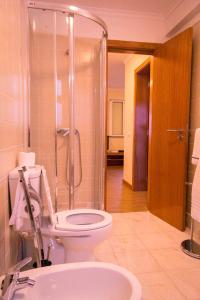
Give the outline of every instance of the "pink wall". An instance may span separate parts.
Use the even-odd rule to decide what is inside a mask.
[[[23,21],[25,17],[25,8],[21,0],[9,1],[11,0],[1,0],[0,3],[0,86],[0,170],[0,274],[7,270],[12,264],[16,263],[17,257],[19,253],[19,241],[16,234],[8,225],[9,217],[8,178],[8,173],[17,166],[18,151],[24,151],[26,144],[25,130],[26,128],[26,78],[26,61],[25,34]]]

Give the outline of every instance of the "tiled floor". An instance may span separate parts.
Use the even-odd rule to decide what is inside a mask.
[[[135,274],[141,283],[143,295],[141,300],[200,300],[200,260],[192,258],[184,254],[180,249],[180,244],[182,240],[189,238],[188,232],[181,232],[154,216],[148,212],[132,212],[128,213],[113,213],[113,231],[112,236],[96,249],[96,260],[110,262],[125,267]]]

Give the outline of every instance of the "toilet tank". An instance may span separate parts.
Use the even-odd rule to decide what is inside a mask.
[[[12,209],[13,209],[15,198],[15,197],[17,186],[19,179],[19,175],[18,170],[22,168],[18,167],[17,167],[9,173],[9,187],[10,193],[11,205]],[[29,176],[30,182],[33,188],[40,194],[40,180],[41,170],[41,166],[37,165],[34,167],[27,167],[27,168],[29,171]]]

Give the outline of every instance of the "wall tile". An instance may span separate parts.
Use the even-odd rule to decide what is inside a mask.
[[[19,240],[17,234],[11,230],[8,224],[9,220],[8,178],[9,171],[16,167],[17,163],[18,152],[24,150],[26,142],[25,137],[25,111],[27,98],[26,95],[26,81],[27,83],[26,72],[27,68],[26,61],[27,55],[25,38],[26,34],[25,29],[25,0],[1,0],[0,7],[0,66],[1,64],[0,73],[0,153],[0,226],[0,273],[5,272],[12,264],[16,263],[20,249],[17,245]]]

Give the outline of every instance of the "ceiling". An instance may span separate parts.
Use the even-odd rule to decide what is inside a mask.
[[[156,14],[160,15],[165,16],[168,14],[179,5],[182,1],[183,0],[45,0],[45,2],[58,3],[62,3],[70,5],[75,5],[83,8],[84,7],[89,7],[105,9],[122,10],[126,10],[142,13],[147,13]]]

